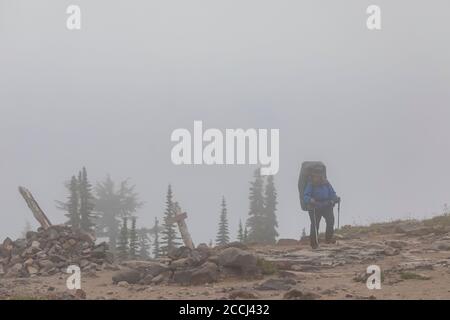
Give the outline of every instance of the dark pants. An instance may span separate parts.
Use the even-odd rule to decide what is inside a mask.
[[[326,231],[325,236],[326,242],[331,242],[333,237],[334,229],[334,215],[332,206],[328,206],[323,208],[312,210],[309,211],[310,221],[311,219],[310,238],[310,243],[313,248],[317,248],[318,245],[319,225],[322,217],[324,217],[326,224]]]

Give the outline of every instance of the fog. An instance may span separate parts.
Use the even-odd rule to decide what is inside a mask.
[[[27,221],[38,227],[17,189],[19,185],[28,187],[53,223],[65,222],[64,213],[56,208],[54,200],[66,200],[67,191],[62,184],[85,165],[92,184],[110,174],[115,181],[130,178],[145,205],[137,212],[139,226],[151,226],[155,217],[162,217],[168,183],[172,184],[175,198],[188,214],[188,224],[195,243],[206,242],[215,237],[222,195],[227,198],[230,228],[234,239],[240,218],[245,222],[248,212],[248,190],[255,166],[175,166],[170,159],[172,131],[178,128],[192,130],[194,120],[202,120],[205,128],[275,128],[280,130],[280,170],[274,178],[279,196],[278,217],[280,237],[298,237],[303,227],[308,227],[309,219],[299,207],[297,182],[301,161],[322,160],[328,166],[328,178],[342,199],[341,224],[359,224],[410,217],[420,218],[441,212],[444,204],[450,201],[449,183],[450,173],[450,58],[448,1],[377,1],[382,11],[382,31],[369,31],[366,27],[366,9],[370,1],[315,1],[210,0],[106,1],[0,0],[0,238],[19,236]],[[79,4],[82,14],[82,28],[78,31],[66,30],[66,9],[69,4]]]

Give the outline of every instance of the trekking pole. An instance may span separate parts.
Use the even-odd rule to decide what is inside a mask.
[[[340,227],[340,200],[339,198],[338,205],[338,230]]]

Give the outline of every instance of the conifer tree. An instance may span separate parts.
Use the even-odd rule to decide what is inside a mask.
[[[270,174],[267,178],[267,182],[265,187],[264,200],[264,220],[263,225],[264,229],[263,236],[263,243],[268,244],[275,244],[278,236],[277,228],[278,224],[276,216],[276,207],[278,203],[277,200],[277,194],[274,182],[274,176]]]
[[[96,221],[96,233],[98,237],[104,237],[108,238],[111,251],[115,252],[122,222],[120,221],[124,217],[131,217],[143,203],[138,198],[138,194],[134,191],[135,185],[129,185],[129,180],[121,181],[118,187],[109,175],[102,181],[97,183],[95,190],[96,194],[95,207],[98,217]]]
[[[243,221],[239,220],[239,224],[237,240],[242,243],[244,242],[244,231],[243,227],[242,222]]]
[[[70,183],[69,188],[70,195],[67,204],[67,211],[66,217],[69,219],[67,224],[73,228],[78,229],[80,228],[80,224],[81,220],[79,208],[80,207],[79,196],[79,185],[77,180],[75,176],[72,176]]]
[[[138,255],[141,260],[146,260],[150,258],[150,240],[148,236],[148,234],[145,229],[141,229],[136,233],[138,233],[139,249],[139,253]]]
[[[129,245],[128,246],[129,241],[128,237],[128,233],[127,218],[125,217],[122,219],[123,223],[120,232],[117,248],[117,255],[119,259],[120,260],[124,260],[128,259]]]
[[[78,183],[79,189],[79,211],[81,220],[80,225],[81,229],[88,232],[93,232],[93,228],[95,225],[94,221],[95,217],[94,210],[94,197],[92,194],[92,187],[88,180],[86,168],[83,167],[79,174],[79,179]]]
[[[250,201],[249,218],[247,219],[248,235],[247,241],[252,242],[260,243],[264,243],[265,230],[264,223],[265,212],[264,207],[263,184],[264,182],[262,178],[260,173],[260,169],[256,169],[254,175],[254,181],[251,183],[249,199]]]
[[[220,219],[219,220],[218,231],[216,239],[216,245],[224,245],[228,243],[229,243],[229,231],[228,227],[227,210],[225,198],[223,196],[222,200],[221,209]]]
[[[153,254],[154,258],[158,258],[160,257],[161,251],[159,239],[159,222],[157,218],[155,217],[154,229],[154,233],[153,250]]]
[[[178,240],[179,238],[177,234],[176,228],[172,220],[174,217],[177,209],[176,204],[173,200],[173,195],[171,185],[169,185],[166,197],[166,208],[164,214],[163,229],[162,234],[161,253],[166,256],[168,253],[179,245]]]
[[[133,260],[137,258],[138,248],[138,240],[136,226],[136,217],[132,217],[131,220],[131,227],[129,233],[129,253],[128,257]]]

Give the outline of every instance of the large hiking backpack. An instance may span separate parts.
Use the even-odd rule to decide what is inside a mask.
[[[306,161],[302,163],[298,184],[299,195],[300,199],[301,209],[305,211],[309,211],[308,210],[307,206],[304,201],[304,191],[309,180],[313,172],[320,172],[326,179],[326,167],[323,162],[317,161]]]

